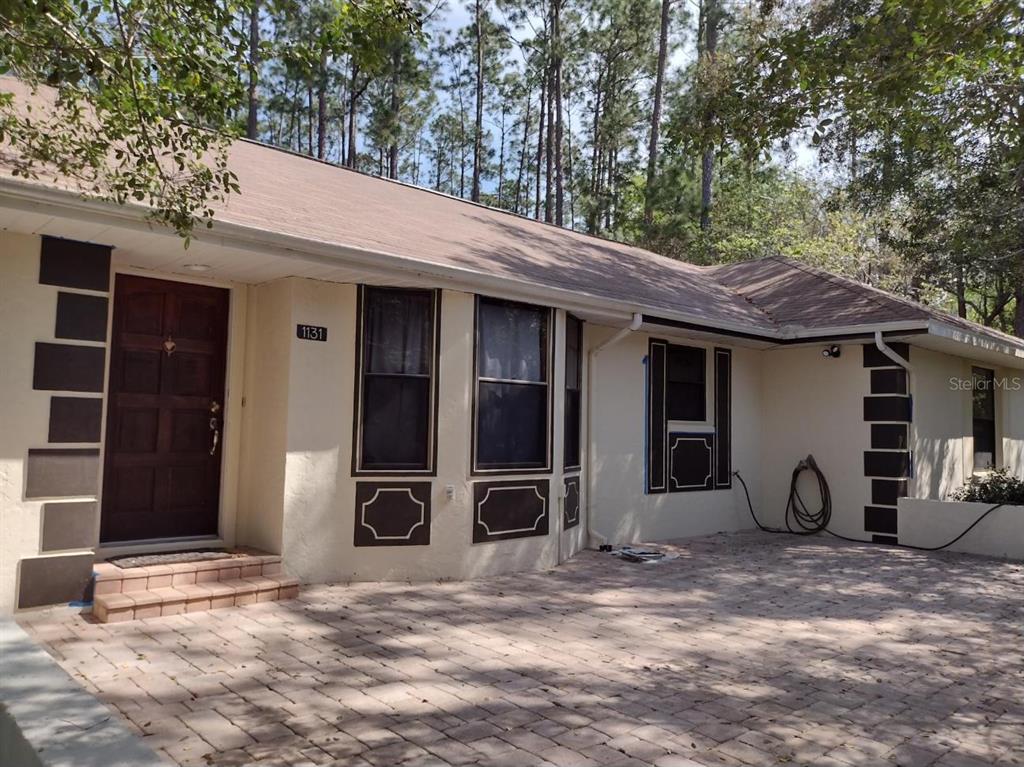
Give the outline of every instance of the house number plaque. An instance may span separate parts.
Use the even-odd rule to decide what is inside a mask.
[[[297,339],[326,342],[327,338],[327,327],[299,324],[297,326]]]

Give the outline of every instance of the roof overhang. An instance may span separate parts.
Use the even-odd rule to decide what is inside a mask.
[[[11,177],[0,177],[0,225],[9,230],[85,240],[115,246],[121,262],[139,268],[192,276],[185,264],[207,260],[214,267],[208,276],[251,285],[291,275],[340,282],[367,282],[390,285],[428,285],[550,305],[570,311],[589,321],[628,326],[636,312],[642,313],[648,330],[670,329],[706,339],[726,339],[731,343],[762,349],[786,346],[871,340],[878,329],[890,340],[913,338],[916,344],[1014,367],[1024,367],[1024,340],[1015,345],[937,321],[920,320],[817,328],[785,327],[775,330],[752,329],[744,323],[712,322],[698,315],[644,306],[526,280],[417,259],[409,256],[298,237],[218,219],[211,229],[197,229],[189,249],[173,231],[149,221],[145,206],[115,204],[86,198],[76,192]]]

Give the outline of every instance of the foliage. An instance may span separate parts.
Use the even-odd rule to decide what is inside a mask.
[[[10,92],[0,99],[0,137],[18,150],[13,159],[15,176],[61,173],[78,180],[88,194],[122,203],[136,201],[151,205],[154,217],[188,236],[196,216],[210,222],[213,204],[237,188],[235,176],[227,167],[226,151],[234,130],[231,116],[244,95],[238,73],[244,50],[235,26],[236,7],[227,0],[197,0],[189,5],[187,21],[179,4],[165,0],[7,0],[0,15],[0,64],[34,88],[44,84],[56,87],[56,109],[39,112]]]
[[[952,493],[951,499],[956,501],[1024,506],[1024,481],[1014,476],[1005,467],[986,474],[971,477],[966,485]]]

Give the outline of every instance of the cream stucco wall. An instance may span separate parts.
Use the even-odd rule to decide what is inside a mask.
[[[41,502],[24,500],[25,464],[28,448],[46,447],[51,392],[32,390],[34,347],[35,341],[52,341],[58,288],[39,284],[39,239],[33,236],[4,233],[0,237],[0,384],[0,538],[0,614],[12,612],[16,600],[18,563],[22,558],[39,555],[41,527]]]
[[[650,494],[645,493],[645,466],[646,384],[644,360],[648,352],[649,333],[636,332],[600,352],[594,364],[592,448],[595,452],[593,497],[590,504],[595,532],[616,544],[670,539],[752,527],[742,489],[735,481],[733,488],[708,491]],[[760,496],[761,394],[761,353],[735,347],[733,351],[733,413],[732,424],[733,467],[742,473],[756,505]],[[587,345],[591,347],[609,338],[616,330],[600,327],[587,327]],[[710,382],[713,344],[660,334],[671,341],[708,349]],[[714,413],[713,387],[709,387],[707,413]]]
[[[763,474],[763,489],[759,520],[775,528],[783,525],[792,472],[800,460],[812,454],[829,482],[833,503],[832,529],[840,534],[855,537],[864,537],[864,506],[870,504],[870,481],[865,478],[863,453],[870,446],[870,426],[863,420],[863,398],[870,390],[870,373],[864,366],[861,348],[856,344],[842,346],[841,356],[836,359],[822,357],[820,346],[777,349],[763,353],[762,389],[763,413],[760,461]],[[800,491],[809,507],[816,511],[820,503],[817,487],[809,474],[804,474]]]
[[[973,366],[992,369],[991,363],[980,362],[916,347],[913,351],[912,391],[915,397],[915,421],[912,437],[914,445],[916,474],[911,491],[912,496],[918,498],[945,499],[968,480],[974,471],[973,449],[972,393],[962,385],[971,381]],[[1024,373],[1019,370],[998,367],[993,369],[999,386],[995,393],[997,429],[997,466],[1007,467],[1019,477],[1024,477]]]
[[[551,478],[550,535],[478,544],[472,544],[472,481],[470,466],[474,296],[457,291],[442,291],[441,304],[437,475],[433,477],[411,476],[407,480],[432,482],[430,546],[355,547],[354,540],[356,482],[377,479],[394,482],[405,477],[352,477],[352,459],[356,340],[356,286],[289,278],[250,289],[249,359],[247,366],[242,502],[247,514],[238,527],[238,541],[282,552],[287,570],[309,582],[367,580],[425,580],[474,577],[483,574],[550,567],[571,554],[581,548],[583,524],[562,535],[559,498],[563,412],[561,390],[563,378],[563,314],[556,314],[554,369],[554,473],[532,475]],[[297,339],[294,329],[297,322],[328,327],[326,343]],[[455,496],[449,501],[446,487],[452,486]]]

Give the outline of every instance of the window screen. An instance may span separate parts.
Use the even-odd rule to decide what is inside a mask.
[[[995,467],[996,453],[995,382],[994,371],[981,368],[973,368],[973,426],[974,448],[974,471],[985,471]]]
[[[358,468],[362,470],[427,470],[431,468],[431,444],[434,361],[435,313],[436,294],[432,291],[392,289],[366,287],[363,292],[362,315],[359,457]]]
[[[529,305],[479,298],[477,308],[477,365],[476,468],[481,470],[507,468],[542,468],[547,466],[549,414],[548,327],[550,310]]]
[[[673,345],[669,345],[667,353],[666,388],[666,413],[668,420],[685,421],[704,421],[706,417],[706,350],[699,348]]]

